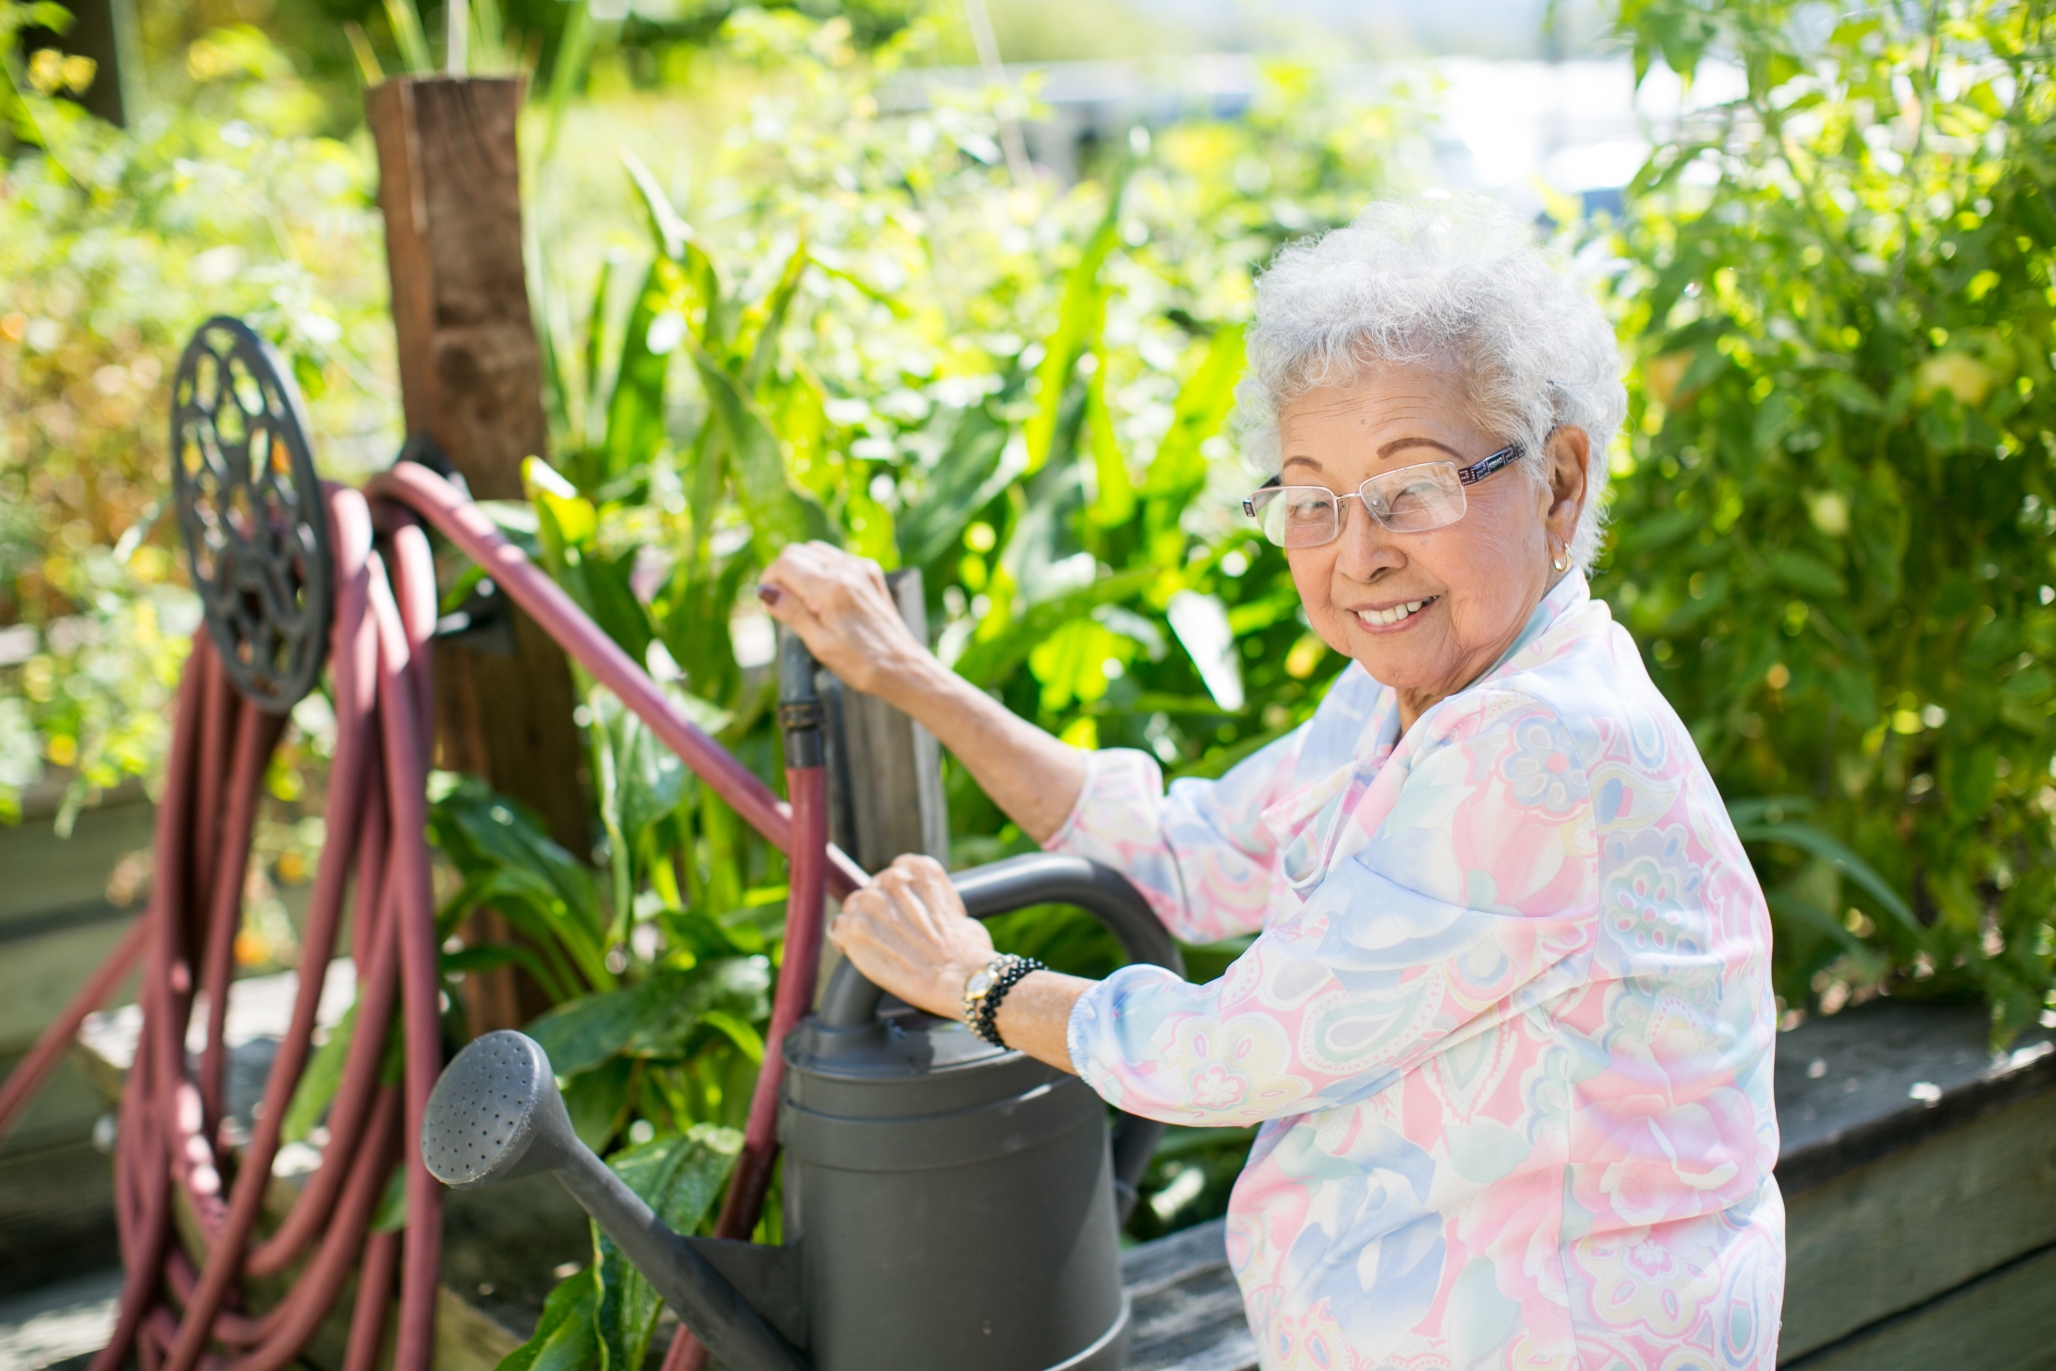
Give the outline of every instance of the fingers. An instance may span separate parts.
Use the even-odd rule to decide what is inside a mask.
[[[902,859],[875,877],[871,887],[886,899],[891,917],[931,938],[940,932],[947,920],[947,905],[937,905],[931,888],[927,890],[916,869],[904,864]]]
[[[760,577],[761,584],[781,593],[767,602],[775,616],[796,595],[816,617],[826,618],[840,610],[846,612],[864,591],[890,600],[882,568],[874,560],[853,555],[822,541],[788,544]]]

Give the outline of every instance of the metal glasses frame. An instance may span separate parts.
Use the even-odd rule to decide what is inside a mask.
[[[1455,470],[1460,486],[1473,485],[1520,459],[1525,450],[1517,443],[1503,448],[1469,465]],[[1255,495],[1263,490],[1281,488],[1284,484],[1281,475],[1271,478],[1241,502],[1246,516],[1256,518]],[[1363,502],[1368,514],[1369,506],[1362,494],[1362,487],[1378,477],[1373,477],[1360,484],[1356,491],[1336,496],[1338,504],[1346,499],[1357,499]],[[1446,463],[1422,463],[1394,469],[1390,472],[1380,473],[1379,477],[1396,475],[1417,466],[1446,465]],[[1343,521],[1338,511],[1336,536],[1340,537]]]

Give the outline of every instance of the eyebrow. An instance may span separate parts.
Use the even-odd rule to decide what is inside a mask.
[[[1400,451],[1416,447],[1431,447],[1461,461],[1463,455],[1450,447],[1425,436],[1409,436],[1393,440],[1379,447],[1376,454],[1382,460]],[[1281,466],[1281,470],[1296,463],[1310,466],[1318,471],[1324,469],[1319,461],[1303,454],[1286,457]]]

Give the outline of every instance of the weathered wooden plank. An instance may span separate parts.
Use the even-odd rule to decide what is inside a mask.
[[[2017,1259],[1971,1283],[1783,1366],[1791,1371],[1981,1371],[2049,1371],[2056,1366],[2056,1246]]]
[[[73,1060],[66,1059],[56,1064],[42,1087],[0,1143],[0,1156],[39,1151],[90,1137],[96,1122],[110,1110],[104,1095]],[[0,1080],[13,1071],[21,1059],[16,1055],[0,1059]]]
[[[1225,1220],[1215,1219],[1124,1252],[1121,1277],[1132,1304],[1133,1329],[1127,1371],[1245,1371],[1255,1365],[1255,1351],[1239,1289],[1226,1261]]]
[[[1788,1206],[1788,1275],[1781,1357],[1792,1359],[1956,1287],[2023,1254],[2056,1242],[2056,1092],[1935,1138],[1793,1197]]]
[[[136,913],[100,910],[39,928],[35,936],[0,938],[0,1052],[23,1052],[60,1013],[126,933]],[[134,976],[112,1000],[117,1003],[133,999]]]
[[[27,816],[19,826],[0,826],[0,913],[0,936],[39,926],[53,917],[103,913],[113,909],[107,898],[109,879],[122,859],[132,853],[146,853],[151,846],[154,809],[138,793],[113,795],[107,803],[80,813],[70,838],[57,837],[48,814]]]
[[[2056,1043],[2046,1028],[2023,1034],[2010,1053],[1995,1059],[1988,1050],[1989,1019],[1984,1009],[1879,1000],[1835,1016],[1814,1019],[1779,1037],[1774,1085],[1782,1146],[1776,1175],[1787,1197],[1927,1139],[2056,1087]]]
[[[367,94],[367,116],[377,149],[405,418],[409,433],[431,435],[479,499],[522,499],[521,461],[547,452],[547,424],[542,404],[540,350],[525,290],[516,129],[525,83],[519,78],[401,78],[379,85]],[[574,690],[565,655],[534,622],[500,597],[510,634],[438,643],[435,661],[439,766],[478,775],[536,810],[553,838],[576,856],[590,851],[591,834],[582,781],[584,762],[573,720]],[[533,982],[507,968],[466,976],[465,987],[472,1023],[480,1029],[515,1028],[549,1006]],[[499,916],[488,913],[467,934],[473,941],[505,941],[509,933]]]
[[[880,871],[901,853],[924,853],[949,864],[948,818],[937,742],[927,729],[881,699],[850,689],[824,671],[821,681],[830,715],[831,822],[833,838],[868,871]],[[902,617],[919,641],[928,641],[921,572],[911,568],[889,574],[888,584]]]
[[[0,1156],[0,1293],[20,1291],[113,1265],[120,1260],[114,1220],[112,1169],[108,1158],[87,1142],[73,1142],[32,1152]]]

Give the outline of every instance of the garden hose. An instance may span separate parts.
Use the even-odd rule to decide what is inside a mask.
[[[788,950],[773,1005],[772,1042],[808,1009],[824,893],[849,894],[865,873],[825,840],[825,791],[818,766],[790,774],[797,813],[681,713],[658,686],[448,480],[405,461],[360,491],[325,487],[335,598],[330,663],[337,732],[325,807],[326,833],[306,920],[295,1004],[240,1156],[225,1137],[227,992],[262,778],[286,722],[239,695],[208,630],[197,633],[178,688],[169,764],[154,835],[156,874],[146,914],[0,1089],[0,1134],[10,1125],[88,1016],[142,957],[142,1027],[121,1104],[116,1152],[116,1214],[126,1272],[116,1329],[92,1371],[115,1371],[135,1352],[146,1371],[284,1371],[324,1321],[354,1272],[357,1286],[343,1371],[371,1371],[381,1351],[392,1292],[399,1287],[395,1371],[430,1371],[440,1247],[440,1191],[413,1144],[442,1061],[439,970],[425,828],[433,712],[428,650],[437,622],[433,560],[416,512],[451,540],[773,846],[795,852]],[[356,1027],[327,1117],[323,1158],[275,1232],[257,1230],[286,1114],[311,1053],[321,992],[351,890],[355,892]],[[755,1225],[770,1178],[782,1057],[771,1051],[763,1063],[720,1229],[744,1238]],[[406,1223],[397,1231],[370,1231],[395,1166],[405,1167]],[[240,1309],[245,1281],[291,1277],[285,1296],[260,1316]],[[404,1028],[404,1082],[381,1084],[380,1069],[396,1008]],[[207,1030],[198,1062],[187,1059],[187,1031],[202,1002]]]

